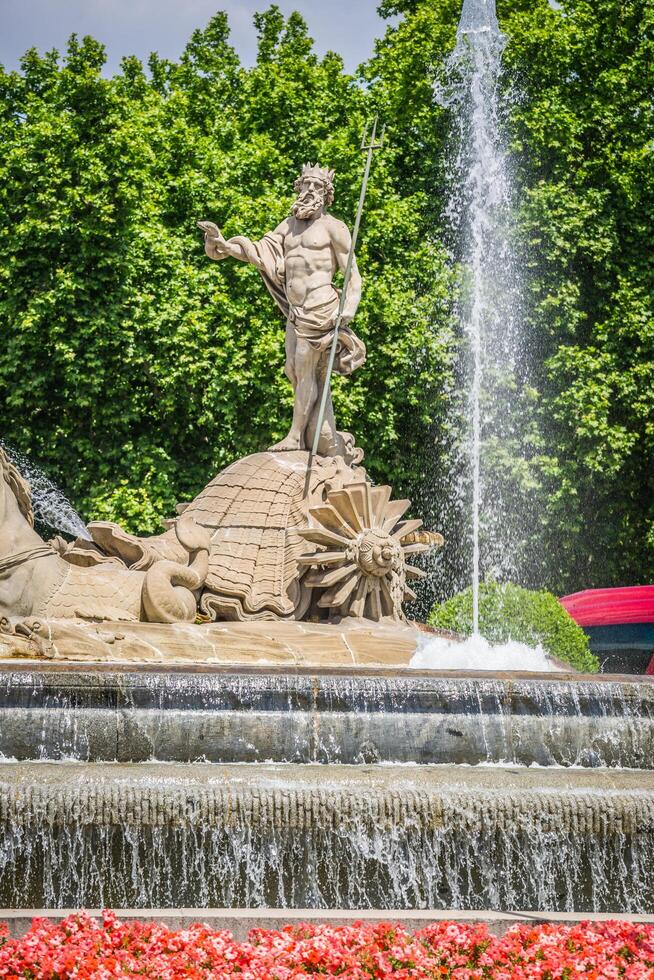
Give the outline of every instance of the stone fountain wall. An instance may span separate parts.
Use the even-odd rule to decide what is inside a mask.
[[[654,905],[654,776],[650,770],[654,740],[654,686],[645,678],[487,677],[367,669],[179,668],[4,667],[0,684],[0,822],[0,900],[7,907],[142,907],[469,908],[652,912]]]

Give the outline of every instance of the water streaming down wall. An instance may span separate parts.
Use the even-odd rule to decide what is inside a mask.
[[[643,789],[642,774],[617,775],[611,780],[597,780],[594,773],[552,771],[550,780],[533,771],[460,769],[455,780],[447,769],[421,767],[418,772],[380,767],[374,772],[348,767],[301,766],[223,767],[197,765],[180,777],[176,767],[85,767],[83,780],[73,767],[31,764],[4,771],[0,786],[0,817],[6,828],[0,853],[0,895],[3,902],[33,905],[203,906],[513,908],[644,911],[652,908],[654,881],[653,858],[654,800]]]
[[[654,907],[654,781],[650,769],[654,744],[654,685],[646,679],[441,675],[417,671],[387,673],[259,669],[77,668],[55,665],[5,667],[0,677],[0,741],[5,760],[0,766],[0,900],[7,906],[187,906],[518,908],[651,911]]]
[[[582,679],[464,676],[442,676],[410,671],[398,677],[316,674],[167,672],[163,671],[42,669],[38,671],[7,670],[0,674],[0,755],[7,760],[71,760],[121,762],[158,761],[236,763],[266,762],[372,764],[376,763],[459,764],[500,763],[518,765],[648,768],[654,755],[654,686],[645,680]]]

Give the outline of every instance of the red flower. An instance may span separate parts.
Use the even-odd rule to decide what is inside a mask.
[[[628,980],[654,980],[654,926],[624,922],[584,923],[570,927],[552,925],[514,926],[503,937],[490,936],[485,926],[442,921],[413,934],[387,923],[335,927],[304,924],[288,926],[279,932],[255,929],[247,942],[237,943],[227,931],[214,931],[200,924],[175,932],[160,924],[121,921],[108,910],[98,922],[83,912],[58,923],[35,919],[29,932],[20,939],[7,938],[6,929],[0,931],[0,979],[9,980],[97,980],[136,977],[154,980],[220,980],[234,976],[244,980],[290,980],[309,975],[346,980],[391,977],[401,980],[412,978],[455,978],[459,980],[532,980],[583,980],[621,978]]]

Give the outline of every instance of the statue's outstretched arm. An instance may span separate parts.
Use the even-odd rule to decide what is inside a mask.
[[[341,323],[348,323],[354,318],[361,298],[362,282],[355,256],[353,256],[351,274],[346,294]],[[339,268],[344,273],[347,264],[352,242],[349,230],[343,222],[334,220],[332,231],[332,245]]]
[[[241,261],[250,262],[262,271],[263,265],[259,262],[256,248],[247,248],[252,243],[244,236],[238,236],[229,240],[225,239],[217,225],[209,221],[199,221],[198,225],[205,233],[205,251],[208,256],[217,261],[227,257],[235,258]],[[282,242],[286,230],[287,222],[283,221],[274,231],[269,233],[269,237],[278,237]]]
[[[225,239],[217,225],[209,221],[198,221],[198,225],[205,234],[205,252],[212,260],[220,260],[227,257],[237,258],[245,261],[246,258],[240,245]]]

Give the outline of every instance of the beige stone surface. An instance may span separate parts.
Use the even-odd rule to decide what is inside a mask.
[[[298,532],[300,536],[316,546],[311,553],[300,558],[299,563],[312,569],[303,580],[305,587],[314,591],[317,609],[328,609],[331,616],[349,616],[377,621],[388,619],[403,621],[402,603],[417,598],[407,581],[422,579],[426,573],[408,562],[408,557],[441,545],[444,539],[439,535],[419,530],[422,520],[401,520],[410,505],[410,500],[392,501],[390,486],[373,486],[364,479],[328,489],[324,502],[309,507],[309,525]]]
[[[181,505],[184,517],[207,529],[211,538],[207,573],[199,603],[201,613],[214,621],[246,621],[313,618],[338,619],[347,616],[378,621],[387,618],[402,621],[402,602],[416,598],[408,582],[422,577],[424,572],[409,563],[412,556],[442,544],[442,536],[420,529],[421,520],[402,520],[410,501],[393,501],[389,486],[372,487],[361,467],[349,465],[340,457],[319,457],[311,462],[308,451],[264,452],[239,459],[216,476],[191,503]],[[175,530],[149,538],[132,537],[117,526],[102,522],[88,525],[97,544],[132,568],[147,569],[176,555]]]
[[[422,521],[402,519],[411,502],[392,500],[390,486],[372,487],[363,469],[337,456],[312,459],[307,451],[266,452],[239,459],[217,475],[192,502],[178,506],[179,515],[165,533],[142,539],[113,524],[99,521],[88,526],[95,542],[79,541],[69,545],[60,537],[47,545],[34,530],[29,488],[3,453],[0,459],[0,616],[26,619],[21,629],[41,643],[54,642],[50,621],[73,620],[165,623],[194,622],[198,616],[214,621],[316,620],[337,622],[344,618],[403,621],[402,603],[416,597],[408,583],[425,573],[408,562],[411,556],[442,544],[441,536],[420,529]],[[57,626],[57,635],[62,640],[65,627]]]
[[[35,531],[30,489],[4,451],[0,448],[0,617],[37,618],[39,627],[43,618],[144,620],[154,622],[194,621],[196,617],[195,591],[203,585],[208,569],[209,535],[191,516],[178,518],[173,532],[181,555],[179,561],[161,561],[144,573],[108,562],[89,565],[68,562],[56,548],[46,543]]]
[[[17,632],[0,632],[0,659],[27,658],[92,662],[187,664],[191,663],[259,665],[266,664],[289,667],[344,667],[361,666],[406,667],[414,653],[420,633],[411,627],[399,624],[375,624],[359,620],[346,620],[339,625],[272,621],[268,622],[204,624],[95,623],[56,620],[40,623],[38,631],[31,631],[21,623],[5,625],[5,629],[13,627]]]

